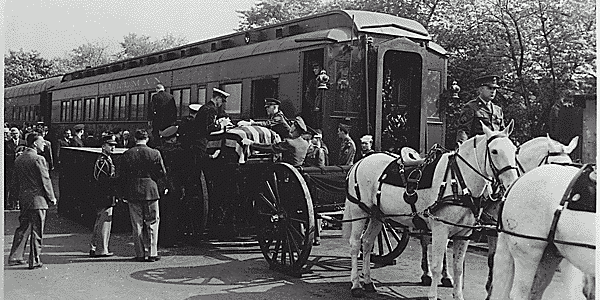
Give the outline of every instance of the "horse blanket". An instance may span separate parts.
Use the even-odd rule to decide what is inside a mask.
[[[241,126],[225,130],[225,131],[208,137],[207,149],[210,154],[217,150],[224,150],[227,148],[234,150],[240,160],[237,161],[241,164],[245,163],[250,155],[251,155],[249,147],[242,144],[242,140],[246,138],[258,143],[274,144],[282,141],[278,134],[268,128],[260,126]]]

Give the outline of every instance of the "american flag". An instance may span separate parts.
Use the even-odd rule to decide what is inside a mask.
[[[241,126],[226,130],[224,133],[209,136],[207,147],[209,152],[220,149],[224,146],[230,148],[234,148],[239,157],[239,163],[245,163],[250,154],[249,146],[244,146],[241,141],[246,138],[258,143],[274,144],[282,141],[278,134],[268,128],[260,126]]]

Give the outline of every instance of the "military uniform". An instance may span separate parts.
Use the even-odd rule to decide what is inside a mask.
[[[349,136],[343,140],[341,144],[339,155],[338,164],[341,165],[352,165],[353,163],[356,151],[356,147],[354,142]]]
[[[184,184],[187,171],[187,167],[188,161],[186,160],[185,151],[179,143],[165,142],[157,148],[161,153],[165,166],[167,176],[159,181],[162,189],[168,189],[168,192],[163,197],[159,203],[161,214],[161,221],[159,231],[159,244],[162,246],[172,246],[183,239],[187,219],[183,216],[189,217],[190,212],[188,207],[184,206],[182,199],[185,193]],[[170,126],[160,133],[161,137],[168,139],[174,136],[178,131],[177,126]]]
[[[487,104],[480,96],[468,102],[463,107],[457,125],[457,142],[461,143],[471,137],[484,133],[482,127],[481,122],[489,128],[496,131],[505,129],[503,112],[501,108],[490,101]],[[496,84],[497,76],[486,76],[475,80],[479,86],[486,85],[495,88],[500,87]]]
[[[115,170],[115,166],[110,155],[103,151],[98,157],[94,166],[94,178],[96,182],[96,189],[95,194],[97,198],[95,202],[96,216],[91,242],[90,256],[94,257],[111,256],[108,247],[112,224],[113,207],[116,205],[116,198],[117,192],[115,188],[117,179]],[[118,145],[113,135],[104,138],[104,142],[113,145]]]
[[[282,153],[282,161],[290,164],[293,166],[302,166],[306,157],[309,145],[309,142],[305,140],[301,135],[295,138],[290,137],[283,140],[282,142],[274,144],[266,144],[252,143],[252,149],[264,152],[277,153]],[[300,134],[306,132],[307,128],[301,117],[296,117],[296,125],[300,131]]]
[[[276,111],[273,115],[269,116],[269,119],[265,121],[253,122],[252,125],[256,125],[265,127],[269,128],[275,132],[283,139],[291,137],[290,132],[290,126],[288,120],[285,116],[282,111]],[[265,101],[265,107],[272,105],[278,105],[281,103],[278,99],[268,98]]]

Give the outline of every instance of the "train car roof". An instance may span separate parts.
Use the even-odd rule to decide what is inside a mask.
[[[62,76],[58,76],[35,81],[22,84],[15,86],[5,88],[4,93],[4,98],[10,98],[29,95],[37,94],[43,91],[46,91],[60,83],[62,79]]]
[[[63,78],[63,82],[74,81],[85,82],[93,82],[107,80],[111,77],[119,78],[128,77],[124,73],[135,74],[141,74],[163,70],[176,69],[189,63],[189,59],[217,62],[242,53],[249,53],[248,46],[255,45],[256,49],[269,48],[276,50],[285,50],[276,48],[282,40],[288,42],[307,41],[307,36],[329,34],[332,42],[341,42],[340,32],[330,31],[334,29],[340,30],[350,38],[357,38],[359,33],[367,33],[401,37],[418,42],[423,41],[427,43],[429,49],[441,55],[446,55],[446,51],[440,46],[434,43],[426,28],[417,21],[382,13],[351,10],[335,10],[328,12],[317,14],[275,24],[192,43],[161,51],[137,57],[111,63],[66,74]],[[250,52],[254,54],[269,52],[263,49]],[[103,75],[118,73],[108,76]],[[85,80],[93,77],[93,80]]]

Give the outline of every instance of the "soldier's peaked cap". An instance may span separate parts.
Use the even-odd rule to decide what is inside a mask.
[[[265,107],[272,105],[280,105],[281,103],[281,101],[277,99],[273,98],[265,98]]]
[[[230,94],[224,91],[217,88],[213,88],[213,95],[218,95],[224,98],[226,98],[230,96]]]
[[[487,86],[493,88],[500,88],[499,84],[498,86],[499,76],[497,75],[486,75],[475,79],[475,83],[477,87],[483,86]]]
[[[196,112],[198,112],[202,105],[200,104],[194,103],[196,104],[190,104],[189,107],[190,110]]]
[[[178,130],[178,127],[176,126],[170,126],[168,127],[162,131],[160,133],[161,138],[170,138],[176,135]]]
[[[80,130],[85,128],[84,124],[78,124],[73,127],[75,131],[76,130]]]
[[[111,145],[117,145],[117,143],[116,139],[114,135],[110,134],[111,135],[107,135],[102,138],[103,142],[103,143]]]
[[[300,128],[305,132],[307,131],[307,127],[302,117],[298,116],[296,118],[295,116],[295,121],[296,125]]]

